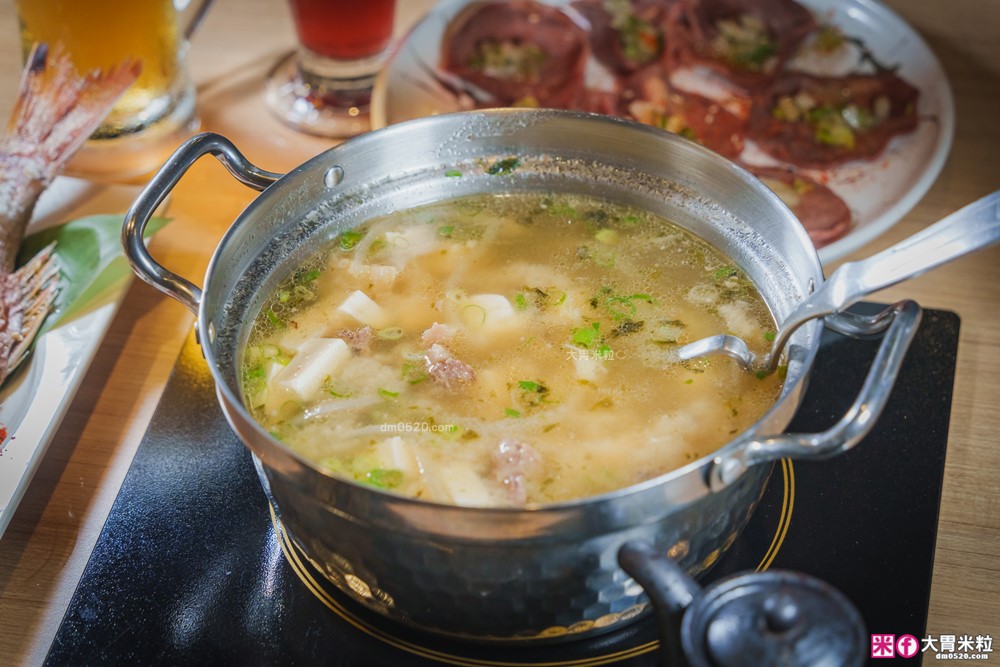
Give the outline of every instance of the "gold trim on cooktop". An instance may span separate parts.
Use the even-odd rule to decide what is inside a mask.
[[[345,621],[360,631],[389,645],[417,656],[461,667],[598,667],[649,653],[658,649],[660,642],[656,640],[623,650],[598,656],[570,660],[535,662],[511,662],[487,660],[465,657],[434,650],[397,638],[357,617],[349,611],[318,582],[303,559],[299,549],[288,537],[272,506],[268,507],[281,550],[292,569],[307,588],[327,607]],[[794,471],[791,461],[784,458],[781,462],[783,485],[782,505],[774,538],[755,571],[761,572],[769,568],[785,540],[791,520],[795,494]]]
[[[783,492],[782,507],[776,532],[771,544],[755,571],[762,572],[769,568],[781,547],[785,539],[791,520],[794,506],[795,488],[794,469],[791,459],[781,459],[781,463],[783,483]]]

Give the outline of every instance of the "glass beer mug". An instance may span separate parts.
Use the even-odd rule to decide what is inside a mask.
[[[206,11],[212,0],[102,0],[98,2],[82,2],[78,0],[16,0],[25,57],[34,42],[62,43],[79,73],[117,65],[127,60],[141,60],[142,69],[138,79],[122,96],[106,119],[69,165],[67,172],[84,176],[115,179],[143,174],[157,166],[178,140],[196,129],[195,92],[186,64],[187,41]]]

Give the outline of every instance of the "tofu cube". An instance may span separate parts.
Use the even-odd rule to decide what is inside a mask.
[[[482,478],[471,467],[462,463],[456,462],[451,464],[441,465],[438,470],[440,482],[453,503],[462,506],[483,507],[494,506],[496,502],[490,490]]]
[[[592,350],[584,349],[571,345],[563,345],[574,366],[578,379],[590,382],[595,382],[608,371],[604,361]]]
[[[304,343],[295,357],[275,375],[274,382],[276,386],[303,401],[311,400],[317,395],[326,379],[338,375],[352,355],[350,348],[344,340],[337,338],[313,338]]]
[[[487,327],[492,327],[503,323],[514,316],[514,310],[511,304],[504,296],[497,294],[477,294],[469,296],[461,308],[461,317],[464,324],[472,328]]]
[[[337,310],[346,314],[362,323],[377,328],[381,328],[387,325],[389,321],[388,313],[377,303],[360,290],[352,291]]]

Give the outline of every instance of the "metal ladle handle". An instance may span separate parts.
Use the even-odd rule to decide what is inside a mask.
[[[966,254],[1000,241],[1000,191],[996,191],[968,205],[918,233],[887,249],[866,259],[843,264],[817,290],[801,303],[782,323],[768,358],[773,369],[788,339],[800,325],[812,319],[839,312],[869,295],[916,276]]]

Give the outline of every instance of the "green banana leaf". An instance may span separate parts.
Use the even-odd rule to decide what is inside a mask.
[[[110,291],[129,275],[130,269],[122,253],[121,236],[123,216],[109,214],[89,216],[37,232],[25,238],[19,253],[18,264],[22,264],[52,242],[56,243],[54,253],[58,259],[61,271],[59,292],[54,311],[43,326],[42,334],[88,311],[91,306],[102,302]],[[168,218],[151,218],[143,234],[147,238],[170,222]]]

